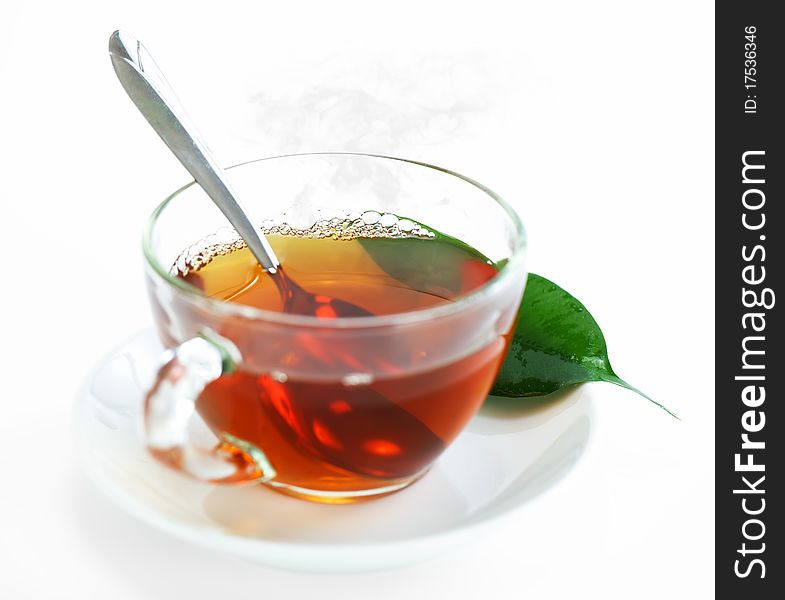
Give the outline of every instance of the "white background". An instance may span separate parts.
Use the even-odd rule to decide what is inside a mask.
[[[0,275],[2,318],[0,353],[0,598],[151,598],[519,598],[706,598],[713,597],[714,510],[713,405],[713,121],[713,3],[664,0],[654,4],[627,2],[256,2],[5,2],[0,9]],[[188,177],[144,122],[116,82],[105,49],[109,33],[120,26],[144,40],[224,163],[297,150],[367,150],[406,156],[453,168],[491,186],[518,208],[530,233],[530,269],[550,277],[582,299],[604,329],[616,371],[680,414],[680,423],[632,393],[600,383],[589,387],[595,409],[594,442],[579,464],[534,513],[522,510],[481,542],[420,566],[378,573],[332,576],[292,573],[254,566],[169,538],[121,513],[88,484],[75,459],[69,421],[75,394],[93,365],[114,346],[151,323],[141,277],[140,231],[158,200]]]

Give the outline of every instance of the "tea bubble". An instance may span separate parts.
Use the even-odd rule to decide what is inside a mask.
[[[402,219],[398,221],[398,226],[401,231],[406,232],[410,232],[414,230],[417,226],[414,222],[408,219]]]
[[[398,217],[393,214],[387,213],[382,215],[380,219],[380,224],[384,227],[389,228],[395,226],[398,222]]]
[[[276,370],[272,370],[270,373],[270,377],[274,380],[280,383],[286,383],[288,380],[288,375],[282,371]]]
[[[362,219],[365,224],[370,225],[380,222],[381,216],[378,212],[374,211],[367,211],[362,214]]]
[[[315,210],[307,208],[298,208],[287,211],[286,223],[294,229],[304,230],[305,229],[310,229],[317,221],[319,216]]]
[[[186,256],[182,253],[177,259],[175,264],[176,270],[182,272],[183,274],[187,273]]]

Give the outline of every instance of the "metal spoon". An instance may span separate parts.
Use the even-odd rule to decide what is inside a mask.
[[[313,295],[285,276],[278,259],[269,243],[252,224],[222,169],[188,117],[180,102],[152,57],[139,40],[125,32],[115,31],[109,38],[109,53],[116,75],[129,96],[152,127],[226,217],[245,242],[262,267],[270,274],[283,297],[285,312],[314,315],[325,317],[367,316],[371,313],[355,305],[338,299]]]

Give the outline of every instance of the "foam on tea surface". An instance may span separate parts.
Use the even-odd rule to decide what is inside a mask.
[[[371,210],[361,213],[354,211],[332,211],[333,215],[325,214],[325,210],[319,210],[317,218],[313,224],[303,227],[296,223],[290,224],[285,215],[277,222],[271,219],[262,222],[261,233],[266,236],[280,235],[314,239],[325,238],[348,241],[360,238],[435,238],[435,233],[416,222],[390,213],[383,214]],[[246,243],[233,228],[224,227],[217,232],[192,245],[180,254],[170,269],[170,274],[174,276],[184,276],[191,272],[199,269],[210,262],[213,257],[226,254],[246,247]]]

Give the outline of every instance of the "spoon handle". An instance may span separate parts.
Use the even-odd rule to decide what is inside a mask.
[[[125,32],[115,31],[109,39],[109,53],[116,74],[126,92],[149,123],[174,154],[218,207],[242,238],[261,265],[270,273],[275,273],[281,265],[268,242],[254,227],[240,204],[223,171],[189,119],[178,99],[149,53],[137,39]]]

